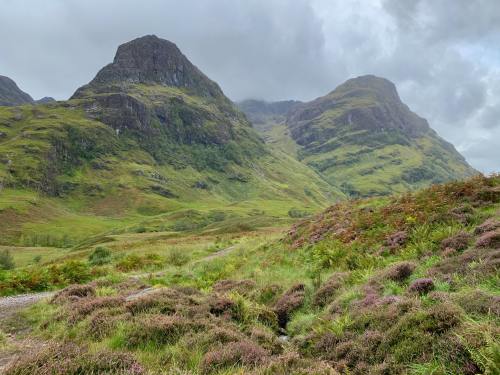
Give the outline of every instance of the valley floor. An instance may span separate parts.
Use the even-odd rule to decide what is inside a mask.
[[[124,233],[94,238],[79,249],[67,250],[63,255],[48,262],[2,273],[0,285],[4,294],[55,289],[73,284],[59,291],[0,300],[2,339],[1,361],[6,374],[191,374],[444,374],[498,374],[500,359],[500,179],[494,176],[436,186],[414,193],[387,198],[340,202],[316,216],[302,219],[290,228],[265,227],[252,231],[188,233],[181,235],[169,232]]]

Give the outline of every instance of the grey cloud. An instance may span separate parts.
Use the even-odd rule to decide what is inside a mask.
[[[250,0],[85,0],[55,0],[42,2],[37,0],[0,0],[0,33],[3,37],[0,49],[0,74],[10,76],[25,90],[36,98],[48,95],[61,99],[69,97],[77,87],[91,80],[100,68],[111,61],[118,44],[145,34],[155,34],[175,42],[192,61],[210,77],[219,83],[228,96],[235,100],[252,97],[270,100],[289,99],[307,100],[325,94],[350,77],[370,73],[386,77],[395,82],[404,101],[431,124],[445,138],[455,144],[475,167],[485,171],[500,170],[500,155],[497,150],[500,97],[500,56],[497,51],[500,38],[500,2],[496,0]]]
[[[495,105],[497,106],[487,106],[483,111],[481,115],[480,122],[481,126],[486,129],[489,129],[500,128],[500,104]]]
[[[401,30],[419,34],[428,42],[442,42],[446,41],[473,42],[486,38],[493,33],[500,33],[500,2],[492,0],[386,0],[383,7],[394,16]]]

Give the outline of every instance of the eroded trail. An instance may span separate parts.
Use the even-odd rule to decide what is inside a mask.
[[[22,317],[19,313],[30,306],[42,300],[51,298],[57,291],[50,291],[48,292],[43,292],[4,297],[0,297],[0,328],[5,336],[5,340],[0,343],[0,374],[2,374],[11,362],[15,360],[17,356],[28,351],[33,351],[40,350],[46,343],[37,338],[31,337],[29,324]],[[236,249],[237,245],[232,245],[195,261],[194,264],[212,260],[227,255]],[[141,297],[155,292],[156,288],[148,287],[128,296],[126,301],[131,301]],[[137,279],[154,276],[162,276],[161,272],[156,273],[147,273],[130,276],[131,279]]]
[[[40,293],[35,293],[12,296],[4,297],[0,297],[0,323],[7,319],[8,319],[24,308],[25,308],[45,298],[51,297],[56,292],[42,292]]]
[[[38,350],[43,347],[45,343],[36,338],[30,337],[29,333],[30,329],[28,323],[18,314],[24,309],[43,299],[51,297],[55,292],[43,292],[5,297],[0,298],[0,327],[4,335],[4,340],[0,344],[0,374],[3,373],[11,361],[15,360],[18,355],[27,351]]]

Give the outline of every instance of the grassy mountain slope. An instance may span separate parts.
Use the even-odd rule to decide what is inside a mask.
[[[364,76],[347,81],[329,94],[308,103],[294,103],[288,110],[279,112],[283,106],[273,107],[272,103],[264,104],[242,103],[241,108],[261,125],[257,126],[269,144],[297,155],[298,159],[315,169],[333,185],[339,187],[347,194],[354,197],[380,195],[411,190],[432,184],[466,177],[477,173],[453,147],[441,138],[431,129],[426,121],[412,112],[401,101],[393,84],[385,79],[372,76]]]
[[[0,107],[0,219],[4,224],[0,227],[1,243],[31,246],[73,246],[89,236],[111,231],[188,230],[226,220],[246,222],[251,215],[252,226],[270,225],[289,220],[288,211],[312,212],[343,196],[341,192],[332,188],[312,171],[283,152],[269,151],[243,115],[224,95],[218,86],[190,63],[172,43],[150,36],[127,43],[119,48],[114,62],[103,69],[90,84],[79,89],[69,101],[34,106]],[[172,218],[172,212],[183,212],[180,219]],[[216,211],[224,211],[224,216],[211,214]]]
[[[28,94],[22,91],[13,80],[7,77],[0,75],[0,106],[11,106],[27,104],[34,103],[33,98]]]
[[[37,305],[25,314],[40,339],[53,341],[39,351],[26,354],[5,373],[10,374],[30,373],[37,369],[68,374],[75,370],[138,373],[247,374],[497,374],[500,353],[498,328],[500,313],[498,304],[500,227],[500,179],[494,176],[436,186],[400,196],[340,202],[316,217],[297,224],[285,235],[266,233],[261,236],[236,239],[204,249],[185,238],[186,246],[164,249],[165,239],[136,236],[135,242],[122,238],[110,245],[111,253],[100,263],[85,260],[89,252],[78,254],[65,267],[79,270],[80,282],[98,277],[98,282],[65,289],[50,302]],[[146,271],[152,274],[129,279],[122,273]],[[69,271],[59,266],[51,268],[52,275]],[[2,287],[12,282],[4,274]],[[143,256],[145,247],[150,250],[149,256]],[[134,255],[134,247],[143,249]],[[117,255],[128,251],[126,258]],[[155,288],[144,290],[144,284]]]

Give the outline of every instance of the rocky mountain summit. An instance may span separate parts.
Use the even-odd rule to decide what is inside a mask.
[[[394,84],[388,80],[371,75],[367,75],[348,80],[326,96],[317,99],[294,108],[287,116],[287,123],[291,129],[293,138],[300,144],[306,146],[313,146],[314,142],[322,143],[341,132],[347,127],[354,131],[386,132],[392,130],[398,131],[409,137],[415,137],[426,133],[430,129],[426,120],[413,113],[400,99]],[[321,120],[328,120],[327,124]]]
[[[21,90],[13,80],[5,76],[0,76],[0,106],[13,106],[27,104],[32,104],[34,101],[32,97],[28,94]]]
[[[217,84],[206,76],[188,60],[174,43],[149,34],[119,46],[113,62],[101,69],[90,83],[78,89],[71,99],[79,99],[79,105],[83,106],[88,117],[102,122],[113,128],[116,133],[126,137],[131,137],[153,156],[157,161],[178,164],[181,158],[183,165],[197,163],[204,153],[216,154],[220,164],[224,159],[241,162],[264,152],[263,144],[245,117],[223,93]],[[214,146],[218,150],[207,150]]]
[[[96,92],[109,91],[110,87],[117,85],[122,88],[131,84],[159,84],[167,86],[189,89],[192,93],[200,96],[217,98],[223,96],[222,91],[218,85],[207,77],[185,57],[175,44],[167,40],[161,39],[154,35],[147,35],[128,42],[119,46],[113,62],[101,69],[93,80],[87,85],[77,90],[72,98],[82,98],[89,89]]]
[[[276,116],[269,108],[284,108],[282,104],[245,102],[240,106],[255,123],[270,145],[277,145],[284,150],[289,150],[299,159],[320,173],[333,185],[339,186],[347,195],[358,196],[383,195],[421,187],[429,184],[463,178],[477,173],[455,149],[453,145],[439,137],[426,120],[413,112],[401,101],[395,85],[389,80],[371,75],[349,79],[327,95],[305,103],[295,103]],[[259,125],[264,120],[265,126]]]
[[[288,211],[305,214],[345,195],[325,182],[315,171],[293,158],[267,147],[245,116],[223,93],[219,86],[204,75],[171,42],[152,36],[147,36],[119,46],[113,63],[103,68],[89,84],[77,90],[72,99],[44,105],[30,105],[15,107],[0,107],[0,184],[13,198],[19,191],[57,201],[59,208],[47,211],[47,221],[58,220],[69,215],[88,224],[78,235],[70,230],[66,237],[75,241],[115,221],[117,216],[127,220],[140,220],[143,215],[152,216],[182,209],[227,207],[238,217],[247,215],[247,211],[263,205],[278,207],[279,215],[289,218]],[[0,213],[0,222],[9,222],[0,231],[0,243],[8,238],[19,240],[23,230],[19,222],[31,222],[38,214],[20,209],[14,213],[7,210]],[[195,213],[204,226],[210,224],[218,215],[205,219],[202,213]],[[259,223],[267,223],[274,211],[257,216]],[[80,202],[77,208],[68,206],[68,201]],[[96,215],[102,217],[97,225],[92,225]],[[9,215],[19,215],[19,220],[8,220]]]

